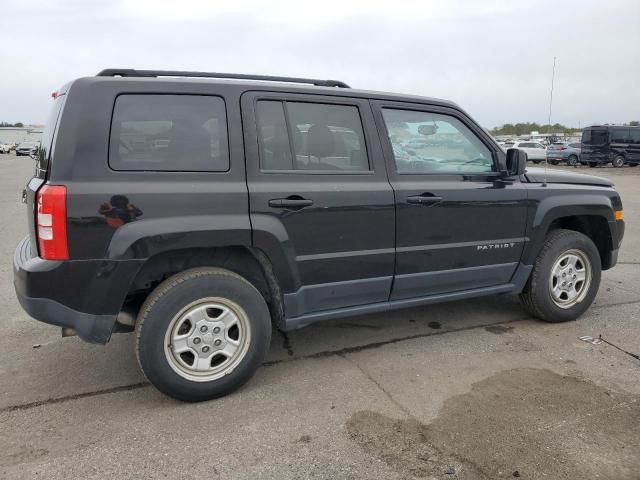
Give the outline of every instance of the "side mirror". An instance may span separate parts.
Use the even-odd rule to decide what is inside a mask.
[[[507,175],[512,176],[518,176],[522,174],[526,171],[526,167],[528,158],[526,152],[516,148],[509,148],[506,153],[506,171]]]
[[[438,129],[436,125],[420,125],[418,128],[418,133],[425,136],[433,135],[437,133],[437,129]]]

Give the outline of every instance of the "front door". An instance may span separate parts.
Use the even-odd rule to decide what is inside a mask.
[[[525,240],[526,212],[526,189],[518,179],[505,179],[498,174],[498,155],[504,155],[480,128],[459,111],[447,108],[398,103],[374,102],[374,111],[382,134],[390,181],[396,196],[397,247],[395,279],[391,299],[411,298],[508,284],[519,262]]]
[[[274,270],[284,294],[286,318],[291,319],[312,313],[388,300],[394,271],[395,218],[394,195],[389,183],[370,105],[366,100],[269,92],[247,92],[242,99],[250,211],[254,246],[267,254],[274,266]]]

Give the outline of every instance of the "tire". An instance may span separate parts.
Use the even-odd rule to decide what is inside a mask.
[[[265,359],[271,339],[271,321],[266,302],[258,290],[241,276],[224,269],[207,267],[191,269],[173,276],[161,283],[146,299],[139,313],[136,328],[136,351],[139,364],[146,377],[159,391],[176,399],[190,402],[203,401],[223,396],[237,389],[248,381]],[[175,346],[179,343],[181,351],[177,353]]]
[[[558,165],[560,162],[557,160],[549,160],[548,162],[552,165]]]
[[[624,157],[622,155],[618,155],[611,162],[613,166],[617,168],[621,168],[624,167],[625,161]]]
[[[574,155],[570,155],[567,160],[567,165],[572,166],[576,166],[578,163],[578,157]]]
[[[601,277],[601,261],[599,253],[593,242],[585,235],[575,231],[559,229],[548,234],[542,249],[535,261],[532,273],[520,297],[521,301],[527,310],[534,316],[544,321],[555,323],[575,320],[587,310],[593,301],[598,290]],[[569,291],[562,290],[562,281],[572,280],[572,275],[581,276],[579,272],[584,272],[584,278],[580,288],[572,288],[578,295],[572,299]],[[573,267],[568,262],[563,268],[561,260],[571,255],[575,256],[578,260]],[[560,299],[552,293],[553,289],[560,293]],[[560,272],[567,274],[567,278],[563,278]],[[580,283],[579,279],[576,284]]]

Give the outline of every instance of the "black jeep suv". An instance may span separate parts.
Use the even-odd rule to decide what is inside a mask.
[[[57,93],[38,156],[36,173],[25,190],[30,234],[17,247],[14,262],[15,290],[26,313],[92,343],[106,344],[113,332],[135,331],[138,360],[146,376],[160,391],[182,400],[197,401],[226,394],[246,382],[265,358],[273,327],[292,330],[321,320],[493,294],[519,294],[532,315],[555,323],[575,319],[587,309],[596,295],[602,271],[615,265],[624,230],[622,203],[610,180],[562,172],[525,171],[526,155],[513,148],[506,152],[456,104],[436,99],[354,90],[339,81],[192,72],[112,70],[70,82]]]

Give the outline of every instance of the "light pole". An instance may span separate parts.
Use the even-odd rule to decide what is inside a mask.
[[[555,74],[556,58],[554,55],[553,62],[553,66],[551,83],[550,96],[549,108],[548,125],[549,130],[551,130],[551,124],[552,104],[553,98],[554,80]]]

